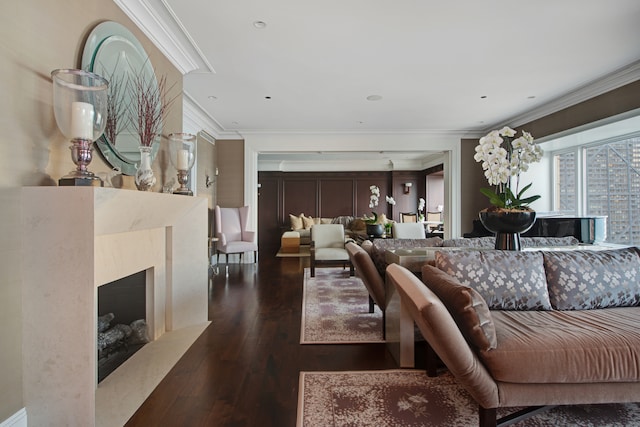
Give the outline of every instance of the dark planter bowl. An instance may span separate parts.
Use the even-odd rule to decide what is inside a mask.
[[[385,230],[383,225],[381,224],[366,224],[366,232],[368,236],[375,237],[380,237],[384,234]]]
[[[481,211],[479,214],[480,219],[485,228],[494,233],[523,233],[529,230],[535,222],[536,216],[536,211]]]
[[[517,251],[521,250],[520,238],[520,234],[529,230],[535,222],[536,216],[535,211],[480,211],[479,218],[486,229],[494,233],[496,237],[495,249],[500,250],[510,250]]]

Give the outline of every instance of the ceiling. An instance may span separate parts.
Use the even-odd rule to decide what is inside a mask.
[[[215,124],[215,134],[240,136],[275,133],[406,133],[480,135],[493,127],[534,118],[640,78],[640,2],[636,0],[562,0],[541,2],[510,0],[461,1],[407,0],[396,1],[366,0],[326,0],[314,2],[303,0],[115,0],[184,73],[184,96]]]

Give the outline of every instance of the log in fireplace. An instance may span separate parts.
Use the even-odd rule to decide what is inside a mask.
[[[97,354],[98,383],[100,382],[141,348],[149,341],[149,337],[146,319],[146,271],[141,271],[98,287]]]

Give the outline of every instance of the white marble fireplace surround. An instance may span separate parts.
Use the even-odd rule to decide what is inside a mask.
[[[205,198],[94,187],[24,187],[22,195],[23,229],[23,378],[24,401],[29,425],[104,426],[122,426],[135,411],[208,324],[207,203]],[[143,270],[147,270],[147,320],[154,339],[97,386],[96,340],[97,290],[99,286]]]

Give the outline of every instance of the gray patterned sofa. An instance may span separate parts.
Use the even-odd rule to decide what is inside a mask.
[[[444,240],[439,237],[432,237],[424,239],[376,239],[372,241],[365,241],[361,245],[370,255],[379,273],[384,277],[387,264],[385,250],[402,249],[427,248],[436,248],[458,248],[491,249],[495,248],[495,237],[461,238],[450,239]],[[574,247],[579,244],[579,240],[572,236],[567,237],[521,237],[521,244],[523,248],[540,247]]]
[[[502,251],[438,251],[433,265],[425,265],[422,270],[422,283],[405,268],[390,264],[387,274],[398,290],[401,299],[427,341],[457,380],[479,404],[480,426],[496,425],[496,408],[503,407],[625,402],[640,402],[640,260],[640,251],[637,247],[611,250],[563,250],[520,252]]]

